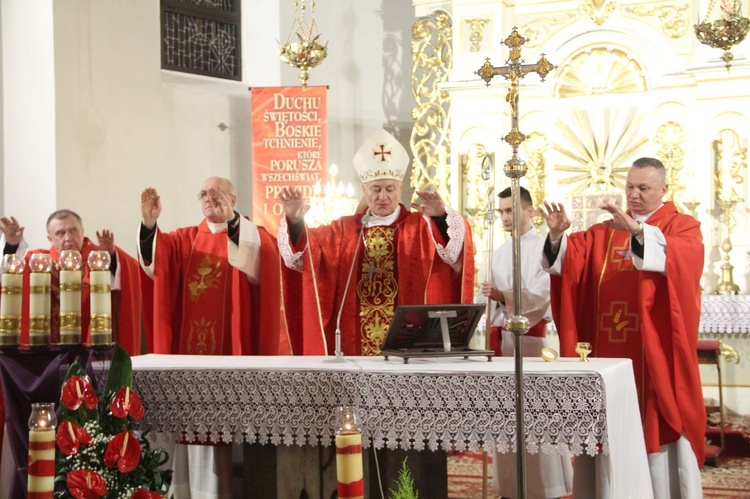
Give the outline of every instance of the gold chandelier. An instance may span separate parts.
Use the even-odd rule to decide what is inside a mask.
[[[317,66],[327,57],[327,41],[324,46],[318,41],[321,35],[318,31],[315,19],[315,0],[310,1],[310,23],[307,20],[305,0],[294,1],[295,16],[289,34],[285,43],[279,46],[279,55],[282,61],[302,71],[299,76],[302,83],[302,88],[306,87],[309,78],[308,70]]]
[[[711,0],[705,19],[701,23],[694,25],[695,32],[699,42],[712,47],[723,49],[724,53],[721,58],[725,63],[728,72],[734,57],[730,49],[744,40],[750,27],[750,19],[741,16],[741,0],[721,0],[721,17],[713,21],[708,21],[718,0]]]

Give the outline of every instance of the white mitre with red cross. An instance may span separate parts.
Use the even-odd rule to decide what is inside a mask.
[[[353,159],[354,165],[363,183],[384,179],[390,179],[402,181],[409,163],[409,157],[405,148],[389,133],[383,129],[379,129],[369,137],[356,153]]]

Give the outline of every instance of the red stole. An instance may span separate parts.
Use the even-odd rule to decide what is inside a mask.
[[[572,234],[568,239],[562,277],[551,276],[553,314],[560,338],[562,356],[575,356],[575,342],[588,340],[592,345],[592,355],[602,357],[626,357],[632,359],[642,414],[647,452],[659,451],[659,446],[676,441],[682,433],[686,434],[699,463],[703,463],[705,416],[696,352],[701,300],[700,281],[703,264],[703,244],[698,222],[692,217],[678,213],[672,202],[667,202],[648,219],[647,223],[659,227],[666,239],[666,275],[636,270],[629,258],[630,235],[626,232],[612,230],[599,223],[586,231]]]
[[[148,346],[150,352],[201,355],[261,354],[268,355],[289,353],[286,325],[280,312],[281,293],[280,266],[276,240],[261,228],[261,270],[260,287],[251,286],[246,275],[229,264],[227,254],[227,236],[225,232],[212,235],[205,220],[199,226],[182,228],[170,233],[158,232],[154,257],[154,279],[142,278],[146,314]]]
[[[139,263],[120,248],[116,247],[120,275],[121,291],[112,291],[113,306],[112,311],[113,340],[119,344],[132,356],[141,354],[141,299],[139,291]],[[81,341],[87,344],[90,340],[90,283],[87,259],[90,252],[96,249],[95,245],[86,237],[82,246],[81,253],[84,264],[82,270],[81,303]],[[59,272],[55,264],[51,273],[51,292],[50,343],[58,343],[60,338]],[[33,250],[26,253],[27,266],[24,272],[24,289],[29,290],[30,271],[28,261],[31,255],[37,253],[49,253],[55,262],[59,262],[59,255],[54,247],[47,250]],[[23,313],[21,343],[28,343],[29,335],[29,299],[25,298],[22,305]],[[115,305],[119,299],[119,306]]]
[[[296,333],[292,337],[293,352],[308,355],[334,354],[335,333],[339,311],[343,309],[340,322],[342,351],[347,355],[360,355],[362,342],[359,333],[359,300],[356,287],[361,278],[363,250],[361,231],[363,214],[341,218],[326,226],[305,229],[297,242],[298,249],[308,246],[303,258],[304,263],[302,275],[291,271],[285,273],[288,298],[285,305],[291,321],[298,312],[300,318],[290,330]],[[393,236],[395,251],[394,271],[398,284],[397,304],[472,303],[474,270],[473,249],[470,229],[467,222],[463,220],[466,232],[462,254],[462,271],[457,275],[437,254],[431,232],[438,243],[443,243],[439,232],[426,222],[421,213],[409,212],[402,204],[400,215],[392,226],[398,227]],[[344,292],[352,264],[354,268],[348,290]]]

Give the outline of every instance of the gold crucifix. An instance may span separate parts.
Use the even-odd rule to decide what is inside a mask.
[[[509,104],[511,109],[512,131],[503,138],[513,149],[513,158],[506,163],[506,176],[509,171],[515,171],[520,169],[524,172],[517,176],[523,176],[525,172],[525,163],[519,159],[517,155],[518,147],[527,137],[519,131],[518,122],[519,117],[518,108],[519,97],[518,92],[519,81],[530,73],[537,73],[543,82],[549,72],[556,68],[542,54],[540,59],[534,64],[525,64],[521,57],[521,49],[527,40],[519,34],[515,26],[512,32],[502,43],[509,48],[509,56],[506,62],[506,66],[493,67],[488,58],[484,64],[476,73],[489,85],[494,76],[501,75],[511,83],[505,99]]]

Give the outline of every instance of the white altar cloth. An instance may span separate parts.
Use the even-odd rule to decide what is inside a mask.
[[[430,448],[513,451],[515,447],[514,367],[512,358],[495,357],[491,363],[485,358],[411,359],[408,365],[396,357],[387,362],[381,357],[348,357],[342,362],[331,362],[333,357],[189,356],[151,354],[133,357],[134,389],[144,401],[147,413],[142,424],[158,432],[190,435],[211,440],[297,445],[331,445],[334,432],[333,408],[345,404],[357,405],[362,424],[364,446],[423,449]],[[565,357],[551,363],[528,357],[524,359],[525,429],[527,451],[552,453],[569,448],[574,455],[597,455],[611,489],[624,497],[651,497],[651,482],[630,359],[592,359],[587,363]]]

